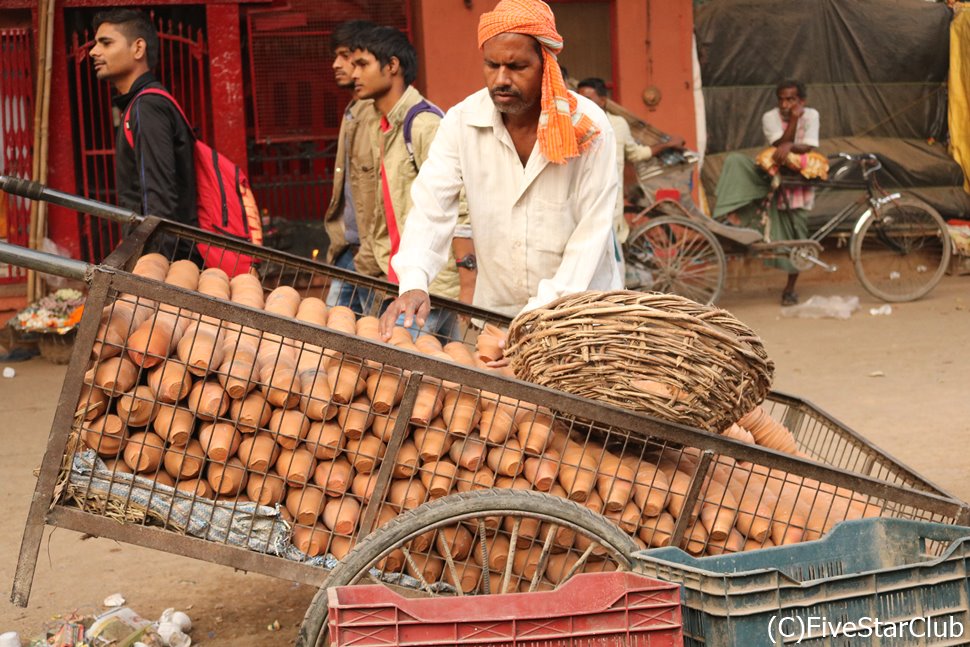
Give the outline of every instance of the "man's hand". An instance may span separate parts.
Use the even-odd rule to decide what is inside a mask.
[[[789,119],[796,121],[803,116],[805,109],[806,104],[803,99],[799,99],[792,107],[790,111]]]
[[[382,339],[387,342],[391,337],[391,333],[400,315],[404,315],[403,328],[410,328],[415,321],[419,327],[423,327],[430,312],[430,299],[427,292],[420,290],[409,290],[394,300],[381,317],[379,328]]]
[[[682,136],[674,136],[665,144],[666,148],[671,149],[681,149],[685,148],[685,140]]]
[[[504,350],[507,344],[507,337],[506,337],[499,340],[498,344],[499,348],[503,351],[503,356],[493,361],[486,362],[486,367],[493,369],[499,369],[508,366],[510,359],[504,355]]]
[[[772,156],[772,159],[775,164],[780,166],[783,165],[785,160],[790,152],[793,145],[791,142],[782,142],[777,146],[775,151]]]

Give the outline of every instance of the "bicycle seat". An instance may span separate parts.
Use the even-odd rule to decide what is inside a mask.
[[[762,241],[763,239],[762,233],[756,230],[743,227],[726,224],[710,218],[705,218],[704,225],[714,234],[728,239],[745,246]]]

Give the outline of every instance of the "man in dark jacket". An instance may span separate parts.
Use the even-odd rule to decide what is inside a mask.
[[[196,210],[196,188],[193,155],[194,136],[180,114],[178,108],[167,98],[156,95],[137,96],[142,91],[149,88],[165,89],[152,73],[158,59],[159,42],[156,30],[145,12],[128,9],[116,9],[97,14],[94,21],[95,43],[90,52],[98,79],[109,81],[119,94],[112,100],[123,118],[129,114],[128,124],[119,124],[116,140],[115,172],[118,205],[142,214],[151,215],[195,226],[198,222]],[[169,241],[161,244],[159,250],[169,256],[189,257],[192,247],[186,243],[175,250]],[[125,128],[133,135],[133,146],[128,143]]]

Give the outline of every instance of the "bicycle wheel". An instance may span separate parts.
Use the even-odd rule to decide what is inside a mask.
[[[722,247],[714,235],[702,226],[688,219],[677,216],[664,216],[651,220],[631,233],[625,247],[625,258],[628,268],[628,275],[634,278],[627,287],[631,289],[669,293],[689,298],[703,304],[712,304],[718,299],[722,291],[726,273],[726,260]]]
[[[918,200],[906,196],[880,205],[871,217],[865,221],[854,235],[852,248],[854,266],[860,282],[874,296],[889,302],[911,301],[922,297],[935,287],[942,277],[950,258],[950,240],[944,220],[933,208]]]
[[[425,504],[392,520],[364,538],[333,571],[308,608],[297,641],[297,647],[321,647],[327,644],[328,588],[363,583],[393,584],[410,587],[409,598],[416,594],[427,597],[469,595],[551,589],[578,572],[631,569],[633,552],[640,549],[632,539],[607,519],[574,502],[539,492],[495,488],[452,495]]]

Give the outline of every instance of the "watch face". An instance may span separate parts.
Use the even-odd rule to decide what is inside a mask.
[[[468,255],[456,261],[457,266],[463,268],[473,270],[477,268],[476,259],[474,255]]]

